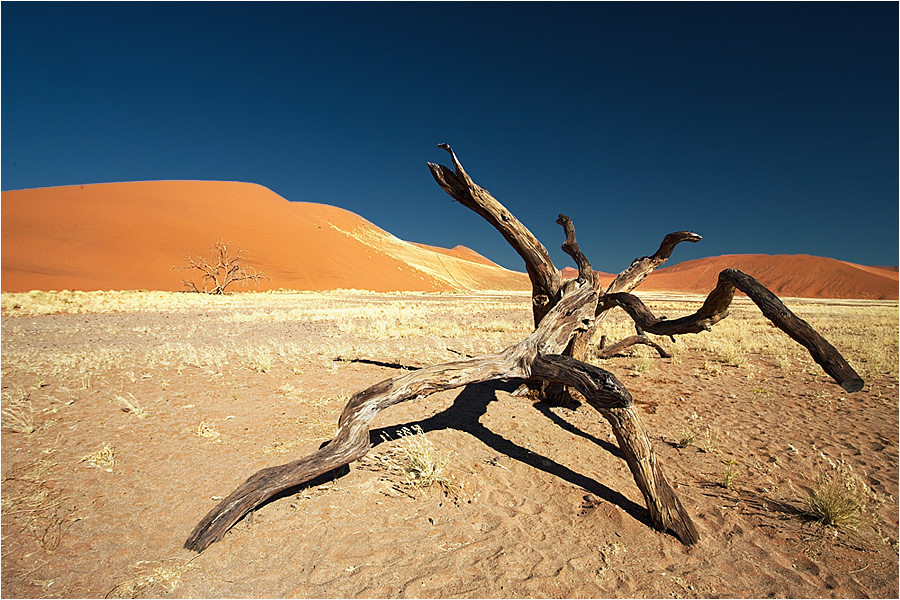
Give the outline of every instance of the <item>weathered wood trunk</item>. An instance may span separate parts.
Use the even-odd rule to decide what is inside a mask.
[[[603,410],[627,409],[626,416],[613,423],[617,436],[637,465],[650,460],[650,441],[636,414],[631,408],[633,400],[623,385],[608,371],[558,354],[568,343],[573,334],[590,326],[597,303],[597,295],[591,286],[584,285],[568,295],[548,313],[533,334],[500,353],[423,368],[381,382],[353,395],[343,411],[335,438],[309,457],[280,466],[263,469],[252,476],[221,502],[199,523],[185,544],[188,549],[201,551],[220,538],[248,512],[281,491],[297,486],[364,456],[369,450],[369,424],[381,410],[409,399],[423,397],[436,392],[492,380],[524,380],[536,378],[564,383],[578,389],[593,407]],[[689,535],[681,540],[690,544],[696,541],[696,531],[679,526],[691,520],[682,507],[663,501],[654,503],[650,514],[661,514],[655,521],[664,530],[670,528],[671,514],[678,514],[673,533]],[[660,469],[641,468],[639,485],[650,490],[671,490]]]
[[[455,169],[428,163],[434,178],[448,194],[490,222],[522,257],[533,286],[532,299],[535,332],[500,353],[427,367],[387,379],[353,395],[342,413],[335,438],[308,457],[258,471],[208,513],[193,530],[184,547],[200,552],[222,537],[243,516],[273,496],[361,458],[370,450],[369,429],[372,419],[383,409],[407,400],[484,381],[509,380],[541,384],[549,397],[572,389],[609,422],[649,510],[652,526],[661,531],[669,531],[685,544],[695,544],[700,537],[690,517],[667,480],[628,390],[612,373],[583,361],[593,332],[608,310],[619,305],[634,319],[639,334],[607,348],[607,353],[639,342],[654,346],[662,356],[665,350],[644,334],[676,335],[707,330],[726,316],[736,288],[749,295],[775,325],[807,348],[821,367],[849,392],[860,390],[864,383],[832,345],[784,306],[776,296],[748,275],[729,269],[720,274],[719,283],[696,314],[672,320],[659,319],[635,296],[628,293],[668,259],[676,245],[683,241],[697,242],[701,237],[688,231],[668,234],[654,255],[637,259],[611,283],[606,292],[577,244],[573,223],[564,215],[558,216],[566,237],[563,250],[574,258],[580,272],[576,280],[563,283],[544,246],[508,211],[486,191],[471,180],[448,145],[439,145],[450,154]]]

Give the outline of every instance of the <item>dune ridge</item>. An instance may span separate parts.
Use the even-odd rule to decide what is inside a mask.
[[[173,291],[185,289],[180,281],[188,275],[171,268],[186,263],[186,255],[209,256],[212,245],[221,239],[247,251],[247,262],[265,271],[272,280],[263,280],[258,289],[409,291],[490,290],[531,290],[526,274],[505,269],[463,245],[449,249],[404,241],[350,211],[325,204],[289,201],[261,185],[237,182],[205,181],[150,181],[41,188],[2,192],[2,291],[147,289]],[[733,267],[752,275],[777,294],[788,297],[898,299],[898,267],[865,266],[839,260],[805,255],[727,255],[688,261],[653,272],[640,289],[705,294],[712,290],[721,269]],[[601,272],[601,279],[607,286],[615,275]],[[573,277],[577,271],[566,267],[563,277]]]

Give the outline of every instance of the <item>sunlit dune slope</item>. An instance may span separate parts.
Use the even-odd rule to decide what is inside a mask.
[[[484,257],[473,250],[462,245],[458,245],[451,249],[449,249],[417,243],[412,244],[424,249],[436,252],[443,255],[449,256],[488,266],[500,266]]]
[[[753,255],[727,255],[693,260],[660,269],[649,276],[640,289],[649,290],[707,293],[715,287],[719,272],[727,268],[735,268],[754,277],[778,295],[786,297],[879,299],[898,299],[898,272],[896,268],[864,266],[828,258],[806,255]]]
[[[328,205],[288,201],[263,186],[248,183],[193,181],[154,181],[45,188],[2,192],[2,291],[78,289],[83,290],[133,289],[182,290],[181,280],[188,275],[171,267],[185,264],[187,254],[211,257],[210,248],[220,239],[247,250],[246,260],[271,276],[256,289],[297,289],[304,290],[361,289],[376,291],[432,291],[462,289],[530,289],[526,275],[500,268],[467,248],[433,249],[404,242],[351,212]]]

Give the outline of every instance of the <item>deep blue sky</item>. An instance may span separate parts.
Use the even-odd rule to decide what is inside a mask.
[[[403,239],[445,246],[465,244],[507,267],[523,270],[520,260],[478,216],[450,200],[432,179],[425,162],[450,163],[436,143],[449,142],[471,176],[514,212],[548,246],[559,268],[572,262],[558,250],[563,235],[555,220],[560,211],[573,217],[581,246],[597,270],[620,272],[637,256],[652,253],[665,233],[686,228],[705,236],[700,244],[679,246],[671,262],[730,253],[813,254],[866,264],[898,264],[898,3],[525,3],[323,3],[2,3],[2,31],[2,189],[141,180],[188,179],[245,181],[263,184],[289,200],[330,203],[354,211]]]

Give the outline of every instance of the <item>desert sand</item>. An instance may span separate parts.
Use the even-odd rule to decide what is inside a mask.
[[[437,291],[455,289],[528,289],[527,276],[498,267],[469,249],[439,250],[404,242],[348,210],[322,204],[289,202],[263,186],[245,183],[196,181],[158,181],[55,187],[2,193],[2,291],[55,290],[116,290],[139,289],[181,291],[184,274],[171,267],[186,264],[186,255],[209,256],[211,247],[220,239],[247,250],[246,261],[262,270],[270,277],[253,290],[286,289],[312,290],[361,289],[376,291]]]
[[[405,370],[501,350],[532,331],[528,277],[499,267],[467,248],[442,249],[402,241],[346,210],[319,204],[290,203],[260,185],[220,182],[146,182],[3,192],[2,273],[2,597],[507,597],[898,597],[898,369],[897,270],[811,257],[726,256],[681,263],[652,275],[637,292],[657,313],[672,318],[697,310],[722,267],[740,267],[786,298],[789,306],[835,344],[867,382],[862,391],[847,395],[795,343],[769,325],[747,298],[736,298],[730,317],[706,333],[657,340],[674,354],[663,360],[642,347],[609,359],[590,359],[618,376],[631,392],[669,479],[694,519],[702,540],[691,548],[651,528],[643,499],[605,421],[587,405],[555,407],[511,394],[513,384],[488,382],[392,406],[374,420],[369,455],[348,469],[272,498],[199,556],[182,546],[202,516],[257,470],[305,457],[330,438],[349,395]],[[180,274],[170,268],[223,238],[250,250],[248,258],[272,277],[260,289],[331,290],[353,288],[373,291],[269,292],[217,296],[158,292],[9,292],[45,289],[180,289]],[[852,473],[868,504],[852,527],[829,528],[797,515],[796,508],[823,476]],[[418,488],[389,464],[416,430],[442,462],[448,487]],[[597,332],[613,341],[634,333],[633,323],[615,310]]]
[[[186,255],[209,256],[211,247],[219,240],[230,241],[233,249],[246,248],[248,263],[263,269],[271,279],[262,281],[256,290],[283,289],[312,290],[359,289],[375,291],[530,290],[526,274],[504,269],[464,246],[447,249],[403,241],[353,213],[325,204],[290,202],[265,187],[249,183],[197,181],[154,181],[45,188],[2,192],[2,290],[10,292],[36,290],[183,290],[181,279],[187,275],[171,268],[186,263]],[[724,268],[735,267],[757,278],[777,294],[788,297],[898,299],[898,269],[873,267],[813,256],[730,255],[688,261],[658,270],[643,284],[643,289],[707,294],[715,286],[717,274]],[[615,276],[601,272],[601,280],[607,285]]]
[[[392,406],[375,418],[371,452],[344,475],[285,493],[261,507],[199,556],[181,547],[200,518],[256,470],[307,456],[331,436],[348,395],[414,366],[496,351],[528,335],[530,322],[529,294],[389,294],[345,293],[254,293],[217,297],[195,294],[66,294],[51,302],[47,294],[3,295],[3,408],[18,406],[33,430],[17,429],[5,413],[2,443],[2,597],[176,597],[251,598],[306,597],[638,597],[642,598],[741,597],[888,597],[898,595],[898,406],[896,302],[790,302],[790,306],[836,344],[867,380],[863,391],[846,395],[795,344],[770,326],[745,299],[710,333],[659,340],[676,354],[669,360],[642,353],[601,361],[629,387],[669,478],[695,521],[702,540],[693,548],[652,529],[641,497],[608,425],[590,406],[551,407],[509,394],[514,387],[503,383],[471,386]],[[833,531],[800,518],[784,507],[843,460],[881,500],[868,506],[856,531]],[[403,474],[386,468],[383,460],[402,447],[401,431],[418,426],[436,454],[446,458],[445,475],[456,491],[409,487]],[[668,303],[644,297],[672,317],[697,309],[701,299]],[[634,330],[619,311],[604,323],[602,333],[620,337]],[[687,431],[697,436],[681,448]]]

